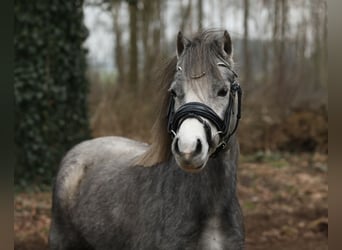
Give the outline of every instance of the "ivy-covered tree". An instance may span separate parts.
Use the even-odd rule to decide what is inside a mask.
[[[89,137],[89,130],[87,112],[87,103],[88,83],[85,77],[86,61],[85,56],[87,51],[81,46],[87,36],[87,31],[83,23],[83,0],[74,1],[54,0],[49,1],[43,0],[30,1],[20,0],[15,0],[14,4],[15,12],[14,55],[15,131],[16,155],[17,161],[15,171],[15,182],[22,185],[29,184],[50,184],[53,176],[64,153],[77,143]]]

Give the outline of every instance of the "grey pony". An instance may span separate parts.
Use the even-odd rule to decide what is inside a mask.
[[[84,249],[106,250],[113,249],[163,249],[167,250],[180,249],[231,249],[238,250],[244,248],[244,231],[242,214],[236,193],[237,167],[239,148],[235,133],[231,138],[227,147],[214,157],[209,157],[199,172],[185,171],[175,157],[175,143],[167,132],[167,109],[169,101],[173,97],[170,93],[170,89],[178,80],[177,91],[185,91],[190,88],[211,91],[218,90],[211,85],[225,84],[221,75],[226,74],[228,80],[232,73],[227,68],[217,69],[218,62],[223,61],[228,67],[233,67],[231,41],[227,32],[209,30],[195,35],[192,40],[187,39],[179,33],[177,39],[177,55],[169,61],[161,72],[160,78],[162,98],[161,110],[154,129],[151,145],[120,137],[103,137],[82,142],[69,151],[62,160],[53,188],[52,211],[52,218],[49,239],[49,246],[51,250]],[[220,98],[211,98],[211,93],[201,93],[201,99],[222,116],[225,100],[220,103],[214,103]],[[192,81],[186,75],[195,75],[202,69],[206,70],[206,81],[197,78]],[[214,150],[218,143],[215,139],[210,144],[209,152]],[[178,93],[178,106],[186,102]],[[183,72],[178,72],[180,68]]]

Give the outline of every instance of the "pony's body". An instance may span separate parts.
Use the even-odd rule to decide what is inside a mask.
[[[235,192],[235,169],[237,152],[228,152],[220,158],[210,160],[207,167],[199,174],[187,173],[180,169],[174,161],[149,168],[144,168],[137,166],[130,166],[133,159],[136,155],[141,154],[147,149],[147,145],[119,137],[105,137],[84,142],[76,147],[67,154],[63,161],[57,180],[53,214],[65,213],[63,217],[57,216],[53,218],[52,233],[51,241],[59,244],[54,249],[84,249],[86,245],[90,249],[234,249],[241,249],[243,241],[243,236],[240,230],[242,218]],[[65,201],[59,204],[57,200]]]
[[[50,247],[55,250],[78,249],[95,249],[99,250],[120,249],[161,249],[165,250],[182,249],[235,249],[243,249],[244,239],[243,221],[240,207],[236,195],[236,172],[239,151],[237,141],[234,134],[229,140],[228,146],[215,157],[208,157],[200,171],[196,173],[188,172],[179,167],[184,153],[180,152],[177,159],[170,152],[170,141],[168,144],[169,158],[156,163],[149,167],[143,167],[139,159],[143,159],[151,150],[158,151],[155,144],[150,145],[119,137],[106,137],[90,140],[82,143],[73,148],[64,158],[57,176],[53,194],[52,224],[50,234]],[[192,163],[187,152],[186,169]],[[189,122],[196,125],[197,120],[193,118],[188,118]],[[205,146],[197,146],[195,154],[199,152]],[[197,137],[196,142],[204,144],[201,137]],[[214,139],[210,145],[217,145]],[[161,123],[165,125],[165,120]]]

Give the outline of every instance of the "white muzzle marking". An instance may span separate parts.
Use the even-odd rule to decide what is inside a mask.
[[[192,168],[194,169],[203,167],[208,159],[208,154],[209,146],[206,137],[205,131],[202,123],[194,118],[187,118],[180,126],[174,141],[172,148],[176,160],[180,167],[185,168]],[[175,147],[178,147],[178,150],[175,150]],[[174,144],[177,143],[177,145]]]

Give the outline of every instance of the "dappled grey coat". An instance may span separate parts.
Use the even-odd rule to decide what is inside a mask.
[[[176,73],[177,58],[173,58],[166,67],[161,81],[164,95],[160,113],[154,131],[151,145],[119,137],[107,137],[90,140],[75,146],[63,159],[55,182],[53,194],[52,219],[49,241],[50,248],[54,250],[79,249],[94,249],[99,250],[122,249],[143,250],[160,249],[164,250],[193,249],[231,249],[236,250],[243,249],[244,241],[243,219],[236,194],[236,177],[239,149],[235,134],[231,137],[227,146],[214,157],[209,157],[203,169],[196,173],[189,173],[180,168],[171,149],[171,138],[167,131],[167,122],[168,104],[171,97],[168,91]],[[196,66],[218,71],[218,63],[228,67],[221,69],[230,75],[229,62],[231,51],[231,41],[227,32],[222,33],[218,38],[210,32],[204,32],[190,41],[178,35],[177,46],[178,56],[186,56],[184,74],[192,74],[186,64],[201,63]],[[200,84],[226,85],[229,79],[204,82]],[[215,101],[227,102],[228,97],[211,99]],[[206,73],[207,79],[214,79],[211,71]],[[215,145],[208,140],[206,145]],[[208,86],[207,90],[217,90]],[[178,84],[187,84],[185,81]],[[216,148],[210,148],[211,152]]]
[[[205,169],[200,174],[193,174],[185,172],[178,167],[174,161],[148,168],[137,166],[127,166],[127,162],[132,156],[133,152],[141,153],[146,149],[147,145],[122,138],[106,137],[85,142],[77,146],[67,154],[62,163],[60,172],[57,178],[53,200],[53,218],[50,239],[52,249],[185,249],[242,249],[243,240],[242,217],[239,205],[235,194],[237,149],[233,151],[228,151],[217,158],[211,159]],[[210,237],[218,237],[222,248],[208,247]],[[226,164],[216,164],[222,161]]]

